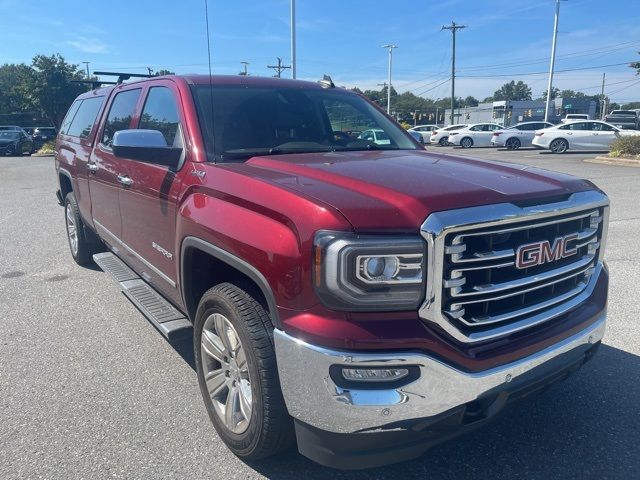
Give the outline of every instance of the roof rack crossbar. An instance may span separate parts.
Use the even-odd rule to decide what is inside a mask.
[[[109,76],[118,76],[117,84],[121,84],[122,82],[131,78],[151,78],[155,75],[147,74],[140,74],[121,72],[111,72],[93,71],[94,75]]]

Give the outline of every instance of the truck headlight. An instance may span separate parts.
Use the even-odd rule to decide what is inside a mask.
[[[389,236],[375,235],[359,236],[351,233],[337,232],[319,232],[316,236],[314,244],[314,283],[316,291],[323,304],[335,310],[360,311],[396,311],[417,309],[424,297],[425,261],[425,242],[418,236]]]

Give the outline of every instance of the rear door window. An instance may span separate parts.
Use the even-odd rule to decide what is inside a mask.
[[[99,111],[102,105],[104,97],[93,97],[91,98],[83,99],[66,133],[68,135],[83,138],[88,137],[92,129]]]
[[[115,96],[110,108],[109,113],[104,126],[101,139],[101,143],[106,147],[111,148],[115,132],[122,130],[129,129],[141,91],[141,89],[133,89],[120,92]]]
[[[175,98],[171,90],[166,87],[152,87],[147,96],[140,120],[138,128],[143,129],[147,129],[160,131],[164,136],[168,146],[181,146],[181,140],[178,135],[179,121],[179,116]]]
[[[60,134],[66,134],[66,133],[74,118],[83,100],[76,100],[71,106],[67,112],[60,129]]]

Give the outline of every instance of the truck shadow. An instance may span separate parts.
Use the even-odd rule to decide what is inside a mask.
[[[457,479],[516,478],[636,478],[640,469],[640,381],[640,357],[603,344],[594,359],[573,375],[541,395],[527,400],[507,412],[493,423],[472,433],[433,448],[418,459],[382,468],[353,472],[332,470],[318,465],[295,453],[249,465],[267,478],[311,478],[356,479],[386,478]]]

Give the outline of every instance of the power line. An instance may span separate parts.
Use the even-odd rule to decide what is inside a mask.
[[[538,72],[521,72],[505,74],[483,75],[459,75],[460,77],[469,78],[490,78],[511,77],[531,75],[544,75],[548,74],[548,71],[540,71]],[[600,65],[588,67],[575,68],[559,70],[556,70],[555,73],[562,73],[586,70],[598,69],[615,66],[628,65],[634,62],[634,60],[630,61],[604,65]]]

